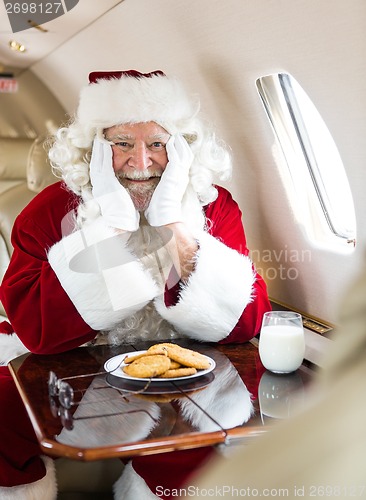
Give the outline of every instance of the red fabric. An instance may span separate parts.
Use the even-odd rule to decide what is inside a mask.
[[[46,251],[68,233],[71,226],[70,215],[78,202],[78,198],[67,190],[60,182],[48,187],[33,199],[16,220],[12,235],[13,255],[0,289],[0,298],[13,328],[26,347],[32,352],[39,354],[52,354],[72,349],[94,338],[96,334],[83,320],[60,284],[47,259]],[[210,233],[230,247],[245,255],[249,252],[247,246],[239,208],[227,190],[220,188],[217,200],[206,207],[206,214],[210,221]],[[231,334],[221,342],[244,342],[249,340],[259,332],[263,313],[270,309],[265,284],[258,274],[255,286],[255,300],[247,306]],[[176,301],[176,291],[172,290],[168,301]]]
[[[93,339],[96,333],[84,322],[60,284],[47,259],[47,250],[61,239],[63,232],[67,231],[67,220],[65,216],[78,204],[78,199],[64,188],[60,182],[50,186],[37,195],[16,219],[12,233],[13,255],[0,289],[0,299],[14,330],[27,348],[32,352],[39,354],[50,354],[69,350]]]
[[[153,76],[166,76],[161,70],[157,70],[149,73],[142,73],[138,71],[134,70],[126,70],[124,71],[112,71],[106,72],[98,71],[89,73],[89,83],[97,83],[101,79],[107,79],[105,80],[114,79],[120,79],[122,76],[138,78],[149,78]]]
[[[0,369],[0,426],[1,430],[0,451],[0,486],[10,487],[35,481],[42,478],[46,472],[44,464],[40,457],[41,451],[31,424],[12,377],[7,367],[2,366]]]
[[[201,448],[177,451],[155,455],[150,455],[134,458],[132,462],[134,470],[143,478],[153,493],[158,495],[162,500],[168,500],[177,496],[175,490],[183,486],[187,486],[190,476],[212,456],[214,452],[214,448],[210,447]]]
[[[229,247],[244,255],[249,255],[249,250],[246,241],[242,220],[242,214],[237,204],[233,199],[230,193],[223,188],[217,187],[219,194],[217,199],[212,203],[205,207],[205,212],[206,216],[209,220],[209,233]],[[264,312],[269,311],[271,308],[268,298],[266,284],[260,275],[256,272],[256,281],[254,287],[254,300],[246,307],[230,335],[224,339],[219,343],[240,343],[248,341],[258,334],[260,330]],[[165,297],[165,304],[169,306],[177,303],[179,292],[179,283],[166,292]]]
[[[13,328],[5,325],[6,333],[14,329],[24,344],[30,351],[40,354],[52,354],[72,349],[94,338],[96,334],[83,320],[61,286],[47,259],[47,251],[67,233],[69,225],[67,215],[77,207],[78,198],[67,190],[60,182],[50,186],[37,195],[18,217],[14,225],[12,236],[14,252],[0,289],[0,297]],[[23,484],[40,479],[45,473],[43,462],[39,459],[40,450],[30,423],[7,368],[2,367],[0,371],[0,427],[2,431],[0,442],[0,486]],[[185,482],[190,473],[212,453],[212,448],[197,449],[134,459],[134,466],[153,488],[163,482],[163,475],[169,488]],[[219,195],[216,201],[206,207],[206,214],[210,221],[210,233],[230,247],[245,255],[248,251],[239,208],[225,189],[219,187]],[[264,281],[257,275],[255,286],[255,299],[247,306],[233,331],[223,342],[244,342],[252,338],[259,330],[263,313],[270,309]],[[167,298],[173,301],[177,299],[177,290],[169,290]]]
[[[242,219],[242,214],[237,204],[227,190],[219,187],[219,195],[216,201],[208,206],[206,210],[206,216],[211,222],[210,233],[229,247],[244,255],[249,255]],[[254,285],[254,300],[246,307],[231,334],[219,343],[239,343],[247,341],[253,338],[260,330],[264,312],[269,311],[271,308],[268,298],[266,285],[264,281],[258,273],[256,273],[256,281]]]
[[[4,321],[0,323],[0,333],[9,334],[15,333],[14,332],[14,330],[12,326],[9,322],[5,321]]]

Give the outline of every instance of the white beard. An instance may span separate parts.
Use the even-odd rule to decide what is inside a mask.
[[[117,345],[146,340],[162,340],[178,338],[179,336],[172,326],[158,314],[152,301],[147,304],[147,305],[131,316],[125,319],[117,326],[110,331],[98,335],[97,339],[92,343]],[[128,248],[139,259],[158,285],[163,295],[165,284],[172,267],[172,261],[156,229],[148,226],[142,217],[142,223],[139,229],[130,236],[128,243]]]
[[[139,340],[159,340],[172,339],[181,337],[167,321],[162,318],[156,310],[154,304],[150,303],[133,315],[123,320],[121,324],[98,338],[97,343],[105,343],[117,345],[133,342]],[[152,227],[148,225],[142,213],[139,230],[132,233],[128,242],[128,246],[152,276],[163,295],[166,282],[172,267],[172,261],[157,231]],[[203,211],[196,194],[192,189],[188,189],[182,204],[184,221],[191,230],[194,236],[198,236],[203,230],[205,222]]]
[[[158,170],[149,172],[149,177],[143,172],[135,172],[128,177],[123,174],[116,175],[120,183],[126,190],[129,194],[137,211],[144,212],[147,208],[150,202],[155,189],[160,181],[162,171]],[[129,182],[133,179],[138,180],[145,180],[145,183],[137,183]]]
[[[130,196],[132,200],[137,211],[144,212],[148,207],[150,202],[156,186],[150,187],[138,185],[134,187],[125,187]]]

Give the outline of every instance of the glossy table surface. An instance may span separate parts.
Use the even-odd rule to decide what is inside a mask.
[[[104,362],[123,353],[147,349],[152,343],[137,343],[133,345],[83,347],[57,355],[41,355],[27,354],[13,360],[9,366],[44,453],[55,457],[62,456],[85,461],[116,457],[127,457],[224,443],[228,445],[257,436],[268,430],[273,423],[289,416],[304,403],[307,388],[315,372],[305,364],[294,373],[286,375],[275,375],[265,370],[260,361],[255,341],[244,344],[221,345],[196,343],[182,339],[175,342],[207,355],[215,361],[216,367],[210,374],[180,382],[175,381],[160,383],[132,382],[105,373]],[[49,393],[49,376],[51,371],[59,379],[63,379],[63,395]]]

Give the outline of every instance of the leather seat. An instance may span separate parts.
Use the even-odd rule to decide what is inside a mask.
[[[42,137],[35,139],[1,137],[0,142],[0,281],[1,281],[9,263],[12,252],[12,248],[10,240],[12,228],[16,217],[38,192],[58,179],[53,175],[45,147],[45,141]],[[6,316],[0,301],[0,316]]]

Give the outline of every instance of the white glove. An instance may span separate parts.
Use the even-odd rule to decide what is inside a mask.
[[[183,196],[187,188],[189,180],[189,171],[193,158],[193,154],[188,144],[182,135],[175,135],[170,138],[166,145],[168,159],[168,163],[159,183],[154,192],[148,207],[145,212],[147,220],[151,226],[162,226],[171,223],[182,221],[181,204]]]
[[[100,207],[102,216],[110,227],[112,227],[132,232],[138,230],[140,216],[134,205],[130,196],[126,190],[120,183],[116,177],[112,163],[112,149],[110,145],[95,138],[94,140],[90,165],[90,178],[92,185],[92,193],[94,198]]]

